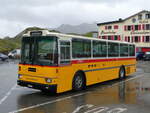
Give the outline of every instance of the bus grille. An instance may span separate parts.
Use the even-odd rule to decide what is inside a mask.
[[[28,71],[35,72],[36,72],[36,68],[28,68]]]

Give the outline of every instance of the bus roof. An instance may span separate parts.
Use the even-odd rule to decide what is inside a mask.
[[[28,36],[28,37],[33,36],[37,36],[39,35],[36,34],[41,33],[41,35],[38,36],[54,36],[61,38],[59,39],[65,39],[63,40],[68,39],[76,38],[83,39],[98,40],[109,42],[122,43],[129,44],[133,44],[134,46],[134,43],[126,42],[122,41],[118,41],[114,40],[116,41],[111,40],[101,39],[93,37],[87,37],[79,35],[64,34],[62,33],[51,32],[48,30],[33,30],[29,31],[27,33],[23,34],[23,37]],[[34,33],[37,35],[32,35],[30,34]]]

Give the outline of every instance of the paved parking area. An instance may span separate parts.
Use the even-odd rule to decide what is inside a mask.
[[[23,88],[16,85],[17,75],[17,62],[9,61],[11,62],[1,62],[0,65],[0,78],[1,76],[0,83],[0,113],[56,113],[149,113],[150,109],[149,105],[150,105],[150,64],[147,60],[147,62],[139,61],[137,66],[138,68],[137,72],[124,80],[120,81],[121,80],[115,80],[102,83],[88,87],[87,90],[76,92],[72,92],[72,91],[61,94],[45,94],[37,90],[35,90],[27,88]]]

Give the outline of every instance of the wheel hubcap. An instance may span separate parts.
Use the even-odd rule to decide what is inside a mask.
[[[83,84],[82,80],[83,79],[79,76],[78,75],[75,81],[75,85],[76,83],[77,88],[81,88],[82,86],[82,82]]]
[[[124,76],[124,70],[122,69],[120,73],[120,77],[123,78]]]

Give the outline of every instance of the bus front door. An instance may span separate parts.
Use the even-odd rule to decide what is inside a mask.
[[[59,49],[60,47],[59,52],[60,52],[59,59],[60,66],[59,71],[60,76],[59,77],[59,82],[60,86],[58,88],[58,92],[63,92],[69,90],[71,90],[72,86],[72,85],[73,69],[71,63],[71,54],[70,50],[71,52],[70,48],[71,49],[70,45],[70,41],[62,40],[60,40],[59,43]]]
[[[70,56],[71,58],[70,53],[70,41],[63,41],[61,40],[59,44],[60,44],[60,64],[65,64],[63,65],[67,64],[65,65],[70,64]]]

